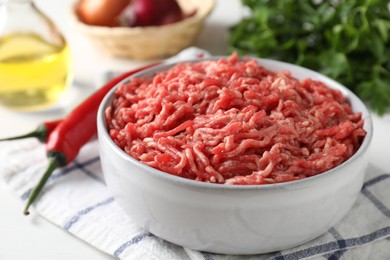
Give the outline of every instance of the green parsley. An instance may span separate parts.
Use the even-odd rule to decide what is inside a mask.
[[[242,19],[238,24],[229,29],[229,44],[231,52],[235,51],[241,54],[246,54],[275,59],[297,64],[315,70],[328,76],[345,85],[359,96],[375,111],[380,115],[390,111],[390,16],[388,0],[313,0],[309,1],[289,0],[242,0],[243,4],[249,8],[250,14]]]

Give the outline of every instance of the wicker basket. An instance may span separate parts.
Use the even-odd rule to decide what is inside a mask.
[[[170,56],[191,45],[195,40],[203,25],[205,20],[211,12],[215,4],[215,0],[179,0],[178,2],[185,13],[189,13],[196,9],[196,13],[192,16],[175,23],[159,26],[137,27],[117,27],[91,26],[81,22],[78,18],[74,11],[72,12],[75,24],[79,30],[94,42],[96,46],[112,56],[142,60],[155,59]]]

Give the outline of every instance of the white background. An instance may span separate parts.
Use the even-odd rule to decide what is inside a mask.
[[[38,123],[63,116],[72,108],[98,87],[107,71],[125,71],[146,63],[141,62],[119,59],[109,57],[95,48],[88,39],[79,33],[72,22],[69,15],[73,1],[69,0],[36,0],[36,4],[55,22],[68,40],[73,56],[75,80],[84,84],[73,85],[68,94],[57,108],[47,111],[30,113],[10,111],[0,106],[0,138],[27,132],[35,128]],[[53,225],[44,219],[34,214],[27,217],[22,214],[23,208],[22,202],[0,182],[0,260],[13,260],[36,259],[42,260],[81,259],[112,259],[112,257],[104,254],[58,227]],[[217,4],[198,39],[195,46],[205,49],[215,55],[222,55],[227,54],[227,29],[239,20],[243,12],[239,0],[217,0]],[[390,170],[390,158],[389,154],[390,140],[390,115],[379,117],[373,114],[374,126],[374,136],[370,152],[370,163],[385,171]]]

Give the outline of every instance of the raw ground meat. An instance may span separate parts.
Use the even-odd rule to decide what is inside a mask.
[[[241,60],[235,53],[228,58],[194,63],[182,63],[157,74],[151,79],[135,78],[119,87],[115,93],[116,97],[111,106],[105,111],[110,136],[121,149],[134,158],[150,166],[165,172],[182,177],[199,181],[226,184],[268,184],[292,181],[322,173],[340,164],[352,156],[359,147],[366,133],[362,128],[363,120],[360,113],[355,113],[339,91],[328,88],[321,82],[308,79],[300,81],[290,75],[288,71],[269,71],[252,59]]]

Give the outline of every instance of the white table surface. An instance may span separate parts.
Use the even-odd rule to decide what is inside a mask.
[[[82,35],[74,27],[69,16],[69,11],[73,2],[72,0],[36,0],[37,5],[49,16],[54,20],[67,39],[72,50],[75,76],[76,81],[84,83],[72,87],[60,106],[53,110],[30,113],[11,111],[0,107],[0,138],[26,132],[35,128],[38,123],[63,116],[72,108],[97,88],[102,80],[104,73],[110,70],[119,71],[125,71],[146,63],[143,62],[111,58],[98,50]],[[22,202],[0,182],[0,260],[13,260],[36,259],[44,260],[79,259],[92,259],[96,260],[113,258],[99,251],[37,215],[27,217],[22,214],[23,208]],[[205,49],[216,55],[227,54],[227,28],[239,20],[243,11],[238,0],[217,0],[216,8],[208,19],[205,27],[198,39],[195,46]],[[385,171],[390,171],[390,159],[389,155],[390,139],[390,115],[379,117],[373,114],[374,126],[374,136],[370,152],[370,163]]]

